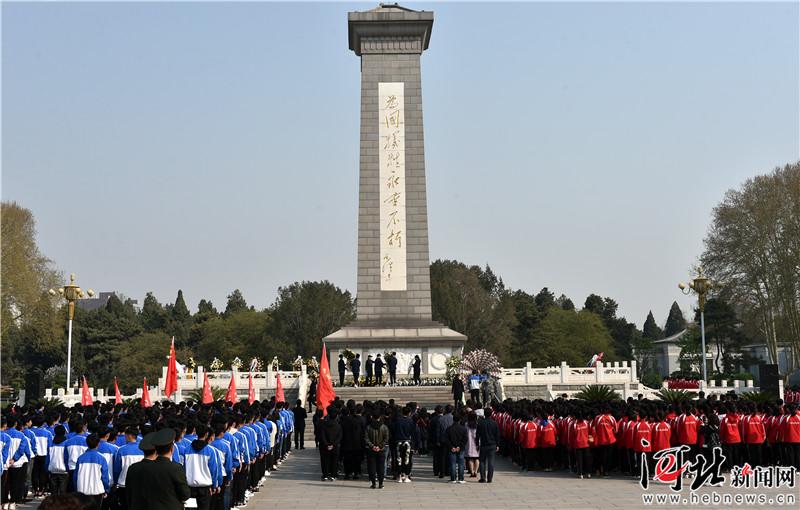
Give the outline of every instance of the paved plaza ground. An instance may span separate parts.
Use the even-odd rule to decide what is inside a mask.
[[[371,490],[367,480],[326,482],[320,481],[319,455],[316,449],[297,451],[269,478],[260,491],[248,504],[247,510],[334,509],[375,508],[430,509],[575,509],[644,508],[642,497],[644,493],[635,479],[623,477],[579,480],[565,472],[549,473],[540,472],[522,473],[505,459],[498,459],[495,478],[492,484],[479,484],[476,478],[468,479],[466,484],[455,485],[433,477],[430,457],[415,457],[414,480],[410,485],[388,480],[384,490]],[[713,492],[734,494],[747,492],[729,488],[726,481],[726,487],[702,489],[700,495]],[[692,506],[699,508],[758,508],[757,505],[697,505]],[[781,490],[759,491],[773,498],[778,494],[794,493],[797,500],[798,488]],[[681,500],[690,496],[688,487],[682,491],[680,503],[673,505],[651,505],[663,507],[681,508],[690,507]],[[655,488],[651,485],[650,494],[670,494],[671,490],[663,485]],[[799,508],[796,502],[784,508]],[[774,503],[764,506],[782,508]]]

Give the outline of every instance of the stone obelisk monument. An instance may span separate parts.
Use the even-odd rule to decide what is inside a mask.
[[[369,354],[375,355],[395,351],[398,356],[398,374],[405,374],[415,354],[421,356],[423,374],[444,374],[447,356],[461,353],[467,337],[431,320],[431,302],[420,61],[421,54],[428,48],[433,22],[433,12],[415,11],[396,5],[383,4],[370,11],[348,13],[349,48],[361,59],[361,110],[357,298],[357,317],[354,322],[325,338],[332,366],[336,366],[339,354],[346,348],[361,354],[363,364]]]

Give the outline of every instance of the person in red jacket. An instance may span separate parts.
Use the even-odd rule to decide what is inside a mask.
[[[634,433],[633,449],[635,456],[634,473],[640,471],[643,454],[650,468],[650,472],[652,472],[652,431],[651,424],[647,416],[644,416],[636,423]]]
[[[595,448],[593,453],[597,462],[599,469],[599,473],[602,478],[607,476],[612,467],[612,458],[613,446],[616,442],[617,421],[610,413],[610,408],[606,405],[602,410],[601,414],[597,415],[593,421],[592,425],[595,432]]]
[[[732,403],[728,402],[725,409],[726,411],[720,421],[720,435],[723,451],[723,455],[726,457],[724,465],[724,469],[728,471],[734,466],[740,465],[740,449],[741,439],[739,429],[739,422],[740,418],[736,411],[735,407]]]
[[[537,430],[538,440],[538,445],[540,453],[539,457],[545,472],[552,472],[553,461],[556,444],[556,426],[552,419],[545,412],[541,412]]]
[[[690,449],[687,456],[687,461],[694,462],[698,452],[698,435],[699,423],[698,419],[694,414],[694,410],[691,404],[687,403],[683,405],[682,414],[677,417],[675,421],[675,426],[677,434],[677,441],[679,445],[687,445]]]
[[[587,412],[578,415],[571,425],[571,432],[570,436],[575,454],[576,465],[579,478],[591,478],[591,466],[590,447],[594,440],[593,433],[590,422],[591,420],[591,414]]]
[[[633,410],[628,410],[628,419],[623,438],[625,448],[626,462],[626,473],[635,476],[637,475],[636,466],[637,466],[636,455],[634,449],[635,437],[639,416],[637,411]]]
[[[780,422],[781,412],[779,407],[768,407],[764,421],[767,437],[765,456],[765,461],[767,465],[780,465],[781,453],[783,449],[780,439]]]
[[[658,411],[656,422],[652,424],[652,451],[653,453],[670,448],[671,444],[670,440],[671,434],[671,426],[663,411]]]
[[[534,469],[536,454],[538,430],[537,432],[538,425],[535,420],[530,416],[528,416],[521,426],[521,447],[523,448],[522,467],[523,470],[531,471]]]
[[[793,466],[800,471],[800,412],[795,404],[790,404],[787,408],[787,412],[782,421],[781,429],[784,448],[784,458],[786,466]]]
[[[758,412],[754,403],[750,403],[748,407],[748,414],[743,419],[744,441],[746,445],[747,459],[751,466],[758,466],[762,465],[762,446],[766,439],[766,433],[761,414]]]

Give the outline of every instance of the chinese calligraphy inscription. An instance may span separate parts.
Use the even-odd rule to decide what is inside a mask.
[[[406,291],[406,242],[405,132],[404,93],[404,83],[400,82],[378,83],[379,117],[379,141],[380,233],[381,291]]]

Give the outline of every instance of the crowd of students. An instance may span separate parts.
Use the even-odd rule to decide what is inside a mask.
[[[126,489],[130,485],[127,475],[131,467],[151,455],[155,457],[158,444],[148,440],[161,431],[169,431],[173,444],[166,445],[173,462],[182,466],[189,493],[200,509],[229,510],[245,504],[249,498],[291,452],[291,440],[294,433],[296,447],[301,447],[306,413],[299,400],[295,408],[273,400],[232,403],[218,401],[212,404],[162,402],[147,408],[134,405],[96,403],[92,406],[47,408],[42,406],[10,406],[3,410],[0,437],[0,469],[2,473],[2,509],[11,509],[32,498],[69,493],[79,494],[90,501],[90,507],[106,510],[148,510],[148,504],[137,501]]]
[[[687,460],[692,461],[702,451],[710,462],[713,447],[720,447],[725,458],[723,470],[749,463],[752,467],[773,465],[792,466],[800,470],[800,414],[797,404],[786,404],[782,401],[760,404],[737,398],[735,393],[719,397],[713,396],[676,404],[645,400],[614,401],[592,406],[579,400],[533,401],[507,401],[494,413],[502,432],[501,453],[509,457],[524,470],[572,470],[579,478],[604,477],[614,472],[640,477],[642,457],[647,463],[652,477],[654,464],[653,457],[656,452],[684,444]]]

